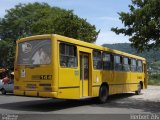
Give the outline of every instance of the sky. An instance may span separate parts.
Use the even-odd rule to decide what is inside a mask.
[[[120,43],[128,43],[129,41],[129,37],[122,35],[117,35],[113,32],[111,30],[112,27],[123,27],[123,25],[119,18],[118,12],[129,12],[129,10],[128,5],[131,4],[131,0],[0,0],[0,18],[4,18],[2,17],[6,14],[6,10],[8,10],[16,5],[20,3],[25,3],[25,4],[29,3],[38,2],[45,2],[49,4],[50,6],[54,6],[62,8],[69,10],[73,10],[75,14],[82,18],[87,19],[87,23],[88,22],[91,24],[96,26],[98,32],[99,29],[100,31],[99,35],[96,41],[96,44],[101,45],[107,43],[107,44]]]

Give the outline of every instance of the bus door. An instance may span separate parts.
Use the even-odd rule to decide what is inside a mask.
[[[81,51],[80,56],[80,89],[81,87],[80,92],[80,96],[83,97],[87,97],[89,94],[89,71],[90,73],[89,69],[90,67],[89,62],[90,64],[89,59],[89,54],[85,53],[82,53]]]

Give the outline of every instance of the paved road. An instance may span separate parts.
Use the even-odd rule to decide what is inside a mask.
[[[133,93],[114,95],[110,96],[108,102],[105,104],[98,104],[93,100],[89,100],[91,99],[76,101],[62,100],[43,98],[23,97],[15,96],[11,94],[9,95],[1,95],[0,93],[0,113],[5,114],[3,113],[14,114],[127,114],[152,113],[150,114],[156,113],[160,114],[160,86],[149,86],[147,90],[143,90],[141,95],[136,95]]]

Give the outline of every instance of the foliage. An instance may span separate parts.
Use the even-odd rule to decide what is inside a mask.
[[[150,79],[156,79],[160,80],[160,74],[152,74],[154,75],[150,75]]]
[[[35,35],[44,34],[58,34],[74,38],[83,40],[87,42],[95,42],[99,32],[96,31],[96,27],[87,22],[85,19],[80,18],[76,15],[70,10],[61,9],[57,7],[52,7],[45,3],[38,3],[36,2],[32,4],[31,3],[27,4],[21,4],[17,5],[13,8],[7,11],[7,13],[4,17],[0,19],[0,39],[1,39],[0,43],[3,48],[1,48],[1,54],[5,53],[3,58],[1,58],[2,63],[0,63],[4,65],[8,64],[4,61],[11,59],[7,62],[14,64],[13,63],[14,52],[12,51],[12,55],[10,50],[15,50],[14,49],[16,40],[21,38],[24,37]],[[9,47],[8,40],[12,43],[13,47]]]
[[[5,40],[0,40],[0,57],[1,55],[0,60],[0,66],[3,67],[7,67],[11,69],[13,69],[14,56],[15,52],[15,46],[14,48],[15,44],[11,41],[9,40],[3,41]]]
[[[160,85],[160,74],[153,74],[149,75],[149,77],[148,84],[153,85]]]
[[[129,4],[130,12],[121,12],[119,13],[120,19],[124,25],[124,28],[118,28],[118,27],[110,29],[113,31],[117,34],[119,34],[121,33],[125,35],[130,36],[130,39],[128,39],[132,42],[132,46],[136,47],[138,51],[150,50],[150,49],[154,48],[158,48],[160,45],[160,5],[160,0],[132,0],[132,4],[130,6]]]

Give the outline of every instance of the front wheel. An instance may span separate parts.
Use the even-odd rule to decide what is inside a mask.
[[[105,103],[107,101],[109,93],[108,88],[107,86],[103,85],[100,87],[99,94],[99,102],[101,103]]]
[[[141,91],[142,87],[140,83],[139,82],[137,91],[135,91],[136,96],[137,95],[140,95],[141,93]]]

